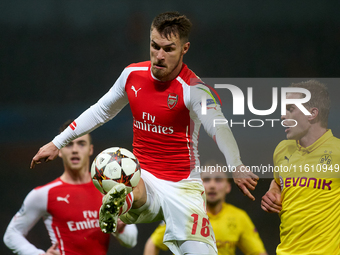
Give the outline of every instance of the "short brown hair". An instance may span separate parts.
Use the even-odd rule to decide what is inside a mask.
[[[309,80],[304,82],[296,83],[291,84],[291,87],[298,87],[307,89],[311,94],[311,99],[306,103],[304,103],[304,106],[308,109],[315,107],[319,110],[318,119],[318,120],[321,124],[321,126],[326,128],[328,124],[328,118],[330,110],[330,99],[328,90],[326,85],[316,80]]]
[[[160,34],[168,39],[169,39],[172,34],[176,36],[179,35],[179,39],[184,41],[187,42],[189,38],[189,34],[192,26],[192,24],[188,18],[184,15],[182,15],[177,12],[167,12],[159,14],[155,17],[151,25],[151,31],[155,28]]]
[[[74,120],[68,119],[70,120],[68,120],[61,125],[63,126],[60,126],[59,131],[59,133],[63,132]],[[92,138],[89,132],[88,136],[89,134],[89,141],[91,145],[92,143]]]

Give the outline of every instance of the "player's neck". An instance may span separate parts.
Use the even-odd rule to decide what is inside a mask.
[[[87,183],[91,181],[91,176],[88,170],[89,169],[83,168],[85,169],[77,170],[71,170],[65,169],[65,170],[62,176],[60,177],[62,181],[71,184],[82,184]]]
[[[311,145],[315,142],[323,135],[326,133],[327,129],[319,126],[313,126],[315,127],[311,127],[307,134],[300,139],[299,140],[300,145],[305,148]]]
[[[207,212],[208,212],[213,215],[217,215],[222,209],[223,202],[219,202],[221,203],[217,203],[216,205],[209,205],[207,202]]]
[[[180,61],[177,66],[173,71],[168,77],[166,81],[170,81],[174,79],[178,76],[182,69],[183,63],[184,62]]]

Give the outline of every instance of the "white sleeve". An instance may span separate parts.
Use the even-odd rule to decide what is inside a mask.
[[[218,146],[218,147],[223,154],[228,164],[235,167],[241,165],[242,163],[239,150],[235,139],[230,128],[226,119],[221,110],[220,106],[210,94],[210,89],[203,85],[190,86],[190,99],[186,99],[189,101],[188,107],[191,112],[192,118],[198,118],[202,124],[206,132],[214,139]],[[207,100],[207,110],[206,115],[202,114],[202,96],[205,96]]]
[[[43,193],[36,190],[32,190],[25,199],[21,208],[12,219],[8,226],[4,235],[4,242],[8,248],[12,250],[13,253],[23,255],[36,255],[45,254],[45,251],[37,248],[26,239],[27,234],[31,229],[44,214],[46,214],[47,198]]]
[[[135,224],[127,224],[124,229],[122,233],[113,233],[113,235],[117,238],[121,245],[122,245],[129,248],[133,248],[137,243],[137,238],[138,232],[137,228]]]
[[[102,125],[116,116],[128,103],[128,99],[127,95],[125,91],[125,86],[127,78],[131,71],[127,67],[122,73],[110,90],[95,104],[93,105],[84,112],[74,121],[72,125],[67,128],[60,134],[55,137],[52,142],[59,149],[63,147],[73,140],[85,134],[89,133],[98,127]]]

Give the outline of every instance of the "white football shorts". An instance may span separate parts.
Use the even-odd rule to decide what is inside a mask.
[[[132,209],[127,213],[120,216],[123,222],[131,224],[146,223],[163,220],[166,222],[166,230],[163,241],[174,253],[174,248],[173,243],[176,241],[182,241],[189,240],[207,243],[213,247],[217,251],[215,237],[207,215],[205,205],[206,197],[201,179],[197,178],[190,178],[182,180],[178,182],[173,182],[159,179],[145,170],[141,169],[141,177],[145,183],[147,195],[147,203],[138,209]]]

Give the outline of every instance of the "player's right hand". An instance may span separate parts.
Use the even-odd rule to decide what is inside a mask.
[[[250,171],[250,169],[243,165],[239,165],[233,173],[232,175],[235,183],[242,193],[249,198],[254,201],[255,197],[253,196],[249,190],[255,190],[255,188],[258,182],[259,178],[259,177]]]
[[[271,213],[280,213],[281,209],[282,211],[281,194],[276,192],[272,190],[269,190],[262,198],[261,204],[261,208],[265,211]]]
[[[43,160],[46,162],[54,160],[58,155],[59,151],[59,149],[51,142],[50,142],[39,149],[38,153],[34,156],[31,162],[30,168],[32,169],[34,168],[36,164],[40,164],[42,161]]]
[[[60,255],[61,253],[59,251],[58,246],[58,242],[57,242],[51,246],[47,251],[45,255]]]

